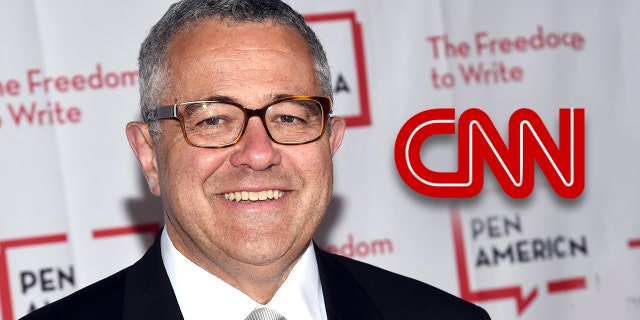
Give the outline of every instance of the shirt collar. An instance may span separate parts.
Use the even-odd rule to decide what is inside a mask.
[[[196,265],[179,252],[174,246],[164,227],[161,237],[161,251],[163,262],[184,318],[189,320],[210,319],[215,314],[217,318],[243,320],[253,309],[263,306],[242,292]],[[313,319],[326,320],[327,318],[315,253],[311,243],[267,306],[282,314],[286,319]]]

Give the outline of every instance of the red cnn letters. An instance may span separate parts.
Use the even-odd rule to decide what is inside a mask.
[[[455,119],[455,108],[426,110],[415,115],[404,124],[397,137],[395,147],[395,160],[398,172],[407,185],[417,192],[427,196],[442,198],[467,198],[476,196],[482,190],[485,160],[505,193],[514,198],[525,198],[532,192],[534,185],[534,158],[556,194],[564,198],[577,198],[584,190],[584,109],[559,109],[559,142],[557,146],[541,119],[535,112],[529,109],[520,109],[513,113],[509,122],[509,147],[506,146],[489,117],[481,109],[470,109],[463,112],[458,121],[458,170],[454,172],[439,172],[431,170],[425,166],[420,157],[420,150],[424,141],[433,135],[442,134],[454,134],[456,130]]]

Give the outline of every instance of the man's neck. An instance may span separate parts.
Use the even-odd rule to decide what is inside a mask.
[[[276,310],[289,319],[315,319],[326,320],[327,316],[316,257],[313,246],[309,245],[303,254],[290,271],[286,273],[286,277],[276,290],[275,295],[271,294],[263,300],[258,295],[269,290],[263,290],[251,296],[208,272],[188,259],[175,248],[165,229],[161,237],[161,248],[163,263],[182,312],[186,319],[205,320],[213,308],[218,311],[221,318],[230,319],[242,319],[255,308],[265,304]]]
[[[203,269],[244,293],[260,304],[266,304],[272,299],[302,255],[306,247],[283,256],[269,263],[262,265],[258,265],[247,263],[233,259],[223,252],[213,253],[204,252],[198,247],[190,246],[183,242],[181,237],[174,233],[178,231],[172,228],[168,224],[167,231],[169,236],[175,248],[185,257]]]

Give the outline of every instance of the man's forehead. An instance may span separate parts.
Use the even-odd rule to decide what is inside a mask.
[[[230,22],[225,20],[209,19],[183,31],[172,40],[168,60],[169,78],[171,83],[167,103],[186,100],[213,100],[209,97],[217,95],[225,96],[237,102],[247,97],[234,96],[238,91],[239,86],[248,88],[254,85],[262,89],[267,88],[258,82],[250,81],[261,77],[269,77],[273,83],[278,83],[271,92],[260,91],[260,96],[250,100],[268,102],[282,96],[301,95],[321,95],[322,89],[318,81],[314,63],[307,44],[299,33],[294,29],[272,21],[258,22]],[[207,79],[206,82],[192,82],[193,76],[197,79]],[[273,66],[279,66],[281,72],[273,73]]]
[[[222,30],[227,29],[231,29],[243,27],[249,29],[262,29],[266,27],[272,28],[275,30],[280,29],[282,33],[285,33],[291,35],[295,34],[298,36],[302,37],[298,31],[293,27],[268,18],[260,21],[251,21],[239,20],[227,17],[207,17],[207,18],[195,20],[190,22],[178,29],[173,38],[174,39],[181,36],[190,35],[201,31],[208,28],[216,27]]]
[[[262,22],[230,22],[226,20],[214,19],[200,20],[192,26],[177,33],[169,43],[167,58],[171,64],[171,60],[175,58],[183,58],[193,53],[189,51],[202,49],[221,52],[239,49],[250,50],[282,50],[291,54],[304,55],[306,59],[313,60],[308,44],[299,32],[293,28],[270,20]]]
[[[186,29],[175,36],[170,42],[167,55],[169,68],[187,63],[192,59],[205,58],[213,61],[230,62],[246,58],[253,58],[252,54],[256,53],[261,56],[270,57],[275,61],[284,60],[292,58],[300,61],[306,60],[313,65],[313,59],[308,45],[304,39],[295,29],[272,22],[251,22],[234,24],[230,25],[215,19],[201,21],[193,28]],[[197,67],[207,67],[203,65]]]

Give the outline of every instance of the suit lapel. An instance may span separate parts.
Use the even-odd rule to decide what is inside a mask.
[[[183,319],[179,306],[163,264],[160,249],[160,235],[141,259],[128,270],[124,293],[123,320],[135,320],[148,319],[165,320]],[[346,268],[342,265],[330,254],[321,250],[314,245],[328,318],[330,320],[366,319],[370,320],[383,319],[379,311],[364,289],[352,276]]]
[[[371,299],[361,286],[352,276],[347,269],[336,261],[330,254],[319,249],[314,243],[316,255],[328,319],[333,320],[362,319],[374,320],[383,318]]]
[[[123,309],[123,320],[146,319],[154,319],[158,320],[167,319],[183,319],[179,306],[163,264],[160,249],[160,232],[151,247],[140,260],[129,269],[125,286],[125,293]]]

